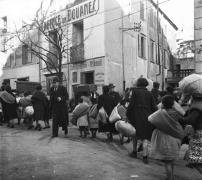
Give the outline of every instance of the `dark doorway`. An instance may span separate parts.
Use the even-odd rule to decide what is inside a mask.
[[[81,75],[81,84],[94,84],[94,71],[89,71],[91,72],[82,72]]]

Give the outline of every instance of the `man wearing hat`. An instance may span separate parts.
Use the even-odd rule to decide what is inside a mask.
[[[58,82],[60,82],[58,77],[54,77],[53,79],[52,86],[50,90],[50,103],[52,115],[53,122],[52,125],[52,137],[57,137],[58,135],[59,126],[60,127],[62,127],[62,131],[63,129],[66,136],[68,132],[67,125],[68,127],[68,108],[67,104],[68,96],[67,89]]]
[[[112,96],[116,104],[117,105],[121,100],[121,98],[118,92],[114,91],[115,87],[114,84],[111,83],[108,85],[109,89],[109,95]]]

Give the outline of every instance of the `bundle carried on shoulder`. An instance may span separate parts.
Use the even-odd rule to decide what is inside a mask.
[[[104,108],[105,107],[101,107],[98,112],[97,119],[99,121],[103,123],[103,124],[107,124],[108,120],[108,116]]]
[[[130,123],[123,121],[120,120],[116,122],[115,125],[116,130],[120,133],[126,137],[132,137],[136,135],[136,130]]]
[[[89,110],[89,105],[86,103],[82,103],[78,105],[77,105],[73,112],[72,113],[72,117],[71,122],[73,125],[77,125],[77,122],[78,118],[79,118],[87,114]]]
[[[91,129],[95,129],[96,128],[97,130],[98,126],[98,122],[97,115],[98,115],[97,104],[93,104],[95,105],[92,105],[89,111],[89,128]]]
[[[26,116],[32,116],[34,114],[34,110],[33,106],[28,106],[25,108],[25,112]]]
[[[97,106],[97,104],[95,104],[92,106],[91,107],[89,111],[89,117],[94,118],[96,118],[98,113]]]
[[[156,128],[165,133],[169,135],[179,139],[183,139],[184,135],[184,132],[179,122],[174,119],[169,115],[165,109],[161,109],[151,114],[148,118],[149,122],[155,126]]]
[[[114,123],[122,118],[121,117],[120,115],[119,115],[117,106],[116,105],[111,113],[110,118],[109,116],[109,121],[110,123]]]

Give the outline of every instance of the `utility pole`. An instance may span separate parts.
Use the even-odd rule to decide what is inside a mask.
[[[124,60],[125,62],[124,57],[124,31],[122,30],[122,70],[123,84],[123,93],[125,90],[125,63]],[[122,16],[122,23],[121,21],[122,25],[122,29],[124,28],[124,22],[123,17],[124,19],[123,14],[123,12],[121,12]]]
[[[122,11],[122,25],[120,29],[122,30],[122,42],[121,46],[122,50],[122,65],[123,71],[122,69],[123,84],[123,91],[125,91],[125,83],[126,85],[125,76],[125,62],[124,47],[124,32],[127,31],[134,30],[132,31],[139,32],[141,29],[141,22],[139,23],[134,23],[134,27],[126,28],[124,28],[124,22],[123,17],[124,19],[123,13]]]

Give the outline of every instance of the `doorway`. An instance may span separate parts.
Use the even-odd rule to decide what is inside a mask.
[[[94,71],[91,71],[87,72],[82,72],[81,75],[81,84],[94,84]]]

